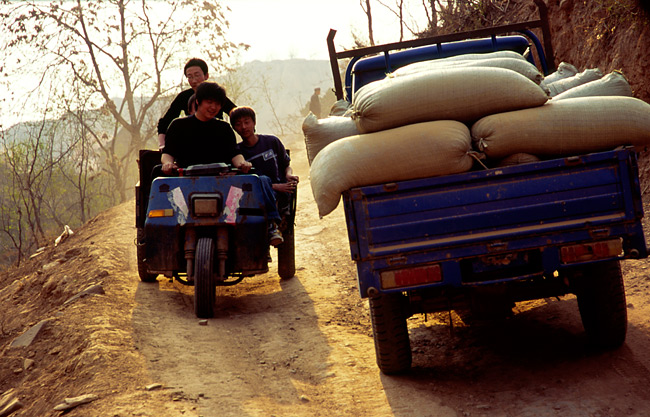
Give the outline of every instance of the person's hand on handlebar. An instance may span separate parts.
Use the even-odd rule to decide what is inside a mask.
[[[283,183],[277,183],[272,185],[272,188],[276,191],[287,193],[294,193],[297,187],[297,181],[289,181],[291,182]]]
[[[239,154],[232,158],[232,165],[239,170],[244,173],[248,173],[253,165],[250,162],[246,161],[242,154]]]
[[[248,173],[251,169],[252,168],[252,164],[250,162],[244,161],[238,165],[235,165],[235,167],[244,173]]]
[[[171,155],[163,153],[161,159],[162,166],[162,170],[164,174],[169,175],[176,171],[178,167],[175,162],[174,159]]]
[[[162,164],[162,170],[164,174],[169,175],[177,171],[178,169],[178,167],[175,162],[170,162],[172,163],[166,163]]]

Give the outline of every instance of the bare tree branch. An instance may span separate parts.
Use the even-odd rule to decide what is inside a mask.
[[[368,24],[368,38],[371,46],[375,44],[373,33],[373,21],[370,0],[360,0],[360,5],[362,9],[366,15]]]

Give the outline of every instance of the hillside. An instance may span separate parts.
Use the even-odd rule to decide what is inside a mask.
[[[650,31],[650,25],[647,13],[640,7],[640,1],[626,1],[578,2],[567,1],[549,2],[551,19],[551,26],[557,62],[566,61],[581,69],[590,68],[599,68],[605,74],[615,70],[621,70],[628,79],[636,97],[650,103],[650,87],[646,76],[650,67],[650,52],[646,46]]]
[[[587,2],[549,1],[550,24],[557,63],[564,62],[571,63],[581,70],[589,68],[598,68],[605,74],[618,69],[625,75],[633,90],[635,97],[650,103],[650,84],[647,75],[650,70],[650,50],[646,47],[650,34],[650,15],[642,6],[642,2],[637,0]],[[640,164],[642,188],[644,192],[650,187],[650,151],[646,149],[640,152]]]

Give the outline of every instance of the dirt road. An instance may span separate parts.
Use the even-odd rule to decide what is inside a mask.
[[[366,303],[359,298],[356,286],[356,270],[350,258],[342,209],[320,220],[311,193],[304,150],[294,153],[294,169],[302,179],[298,192],[299,213],[296,226],[296,277],[285,281],[277,277],[277,255],[268,274],[248,279],[236,286],[219,289],[216,316],[202,327],[194,316],[192,288],[170,283],[163,279],[153,285],[139,284],[136,295],[137,306],[133,313],[134,330],[139,350],[148,358],[152,372],[160,380],[192,398],[198,398],[200,414],[207,416],[320,416],[339,415],[360,416],[376,412],[380,415],[420,415],[423,408],[433,415],[456,415],[434,396],[425,396],[420,403],[398,379],[381,377],[375,364],[374,349]]]
[[[14,416],[59,416],[52,408],[64,398],[94,392],[100,399],[67,412],[69,416],[389,416],[650,416],[650,310],[647,260],[624,262],[630,324],[626,344],[619,350],[603,353],[591,351],[586,344],[575,297],[517,304],[515,317],[494,321],[477,321],[451,312],[409,319],[414,364],[410,375],[395,377],[382,376],[377,367],[366,301],[358,298],[355,267],[350,258],[342,207],[320,220],[312,198],[304,148],[298,140],[292,146],[293,166],[301,178],[296,229],[296,277],[285,281],[278,279],[275,260],[268,274],[248,279],[218,293],[216,317],[201,325],[193,313],[192,289],[159,277],[155,284],[140,283],[136,273],[132,202],[98,216],[61,245],[17,272],[12,283],[0,286],[0,308],[7,312],[2,321],[2,392],[14,388],[24,405]],[[28,349],[9,348],[9,343],[30,325],[49,317],[53,324]],[[68,299],[86,285],[100,281],[106,293],[65,304]],[[27,358],[35,361],[35,366],[18,372]],[[157,382],[161,387],[150,391],[143,388]]]
[[[350,258],[342,208],[320,220],[310,191],[304,152],[294,152],[294,167],[301,177],[296,239],[298,271],[295,278],[281,282],[273,268],[266,276],[253,278],[219,293],[217,316],[202,327],[193,315],[191,289],[161,280],[157,285],[139,284],[136,296],[137,306],[133,314],[134,332],[140,352],[148,359],[150,369],[155,378],[197,400],[199,413],[206,416],[327,416],[331,415],[432,416],[613,416],[650,414],[650,342],[645,261],[626,262],[630,323],[627,345],[617,351],[603,354],[588,350],[574,297],[519,304],[519,314],[508,320],[465,323],[459,316],[444,314],[410,319],[415,368],[410,376],[384,377],[376,367],[366,301],[358,298],[354,265]]]

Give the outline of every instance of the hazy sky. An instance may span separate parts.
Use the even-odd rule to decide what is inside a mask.
[[[283,60],[295,58],[328,60],[328,54],[326,40],[330,28],[337,30],[335,45],[339,51],[352,46],[352,30],[362,38],[367,40],[367,18],[360,5],[359,0],[217,0],[231,9],[226,15],[230,25],[229,40],[236,43],[246,43],[250,45],[250,50],[240,55],[239,64],[255,60]],[[39,81],[38,76],[15,73],[4,79],[6,87],[0,91],[0,125],[10,126],[21,118],[40,117],[37,110],[37,116],[31,116],[30,110],[32,106],[16,106],[15,103],[22,102],[23,95],[35,88]],[[374,35],[376,43],[385,43],[399,41],[399,25],[397,17],[376,1],[372,1]],[[415,22],[411,16],[423,14],[421,0],[404,0],[410,10],[406,20],[410,23]],[[0,41],[5,41],[6,34],[0,33]],[[387,4],[393,4],[395,0],[382,0]],[[420,29],[422,29],[424,19],[420,19]],[[407,33],[405,39],[411,39],[411,35]]]
[[[312,59],[328,59],[326,39],[330,28],[338,30],[334,41],[338,51],[343,44],[349,48],[352,44],[351,30],[353,30],[367,40],[367,20],[358,0],[228,0],[224,3],[232,9],[229,14],[231,41],[248,43],[252,48],[243,56],[243,63],[255,59],[264,60],[297,58]],[[399,25],[396,16],[375,1],[372,3],[374,33],[376,43],[385,43],[399,41]],[[422,1],[407,0],[413,15],[422,15]],[[385,4],[392,4],[393,0],[384,0]]]

